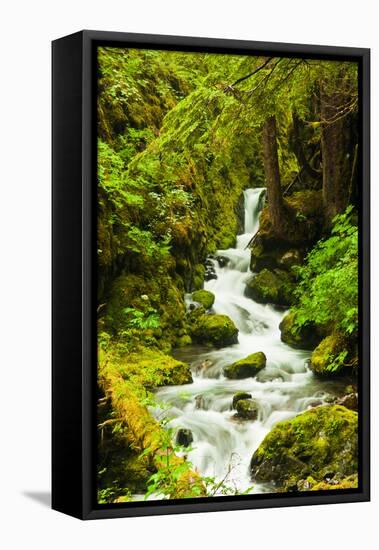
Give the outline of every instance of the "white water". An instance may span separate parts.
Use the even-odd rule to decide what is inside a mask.
[[[219,251],[219,255],[229,258],[229,263],[222,269],[214,259],[217,278],[206,283],[204,288],[216,294],[213,312],[228,315],[239,329],[238,344],[220,349],[211,351],[195,346],[177,353],[176,357],[191,362],[194,384],[161,388],[156,396],[159,401],[170,405],[170,409],[164,413],[171,418],[170,427],[191,429],[194,440],[188,458],[203,476],[211,476],[221,480],[230,471],[225,482],[240,493],[253,485],[250,477],[249,464],[253,454],[265,436],[278,421],[291,418],[315,402],[323,402],[328,395],[337,391],[336,385],[316,379],[307,367],[308,352],[294,349],[281,342],[279,324],[285,313],[269,305],[261,305],[244,296],[246,280],[253,275],[249,270],[250,250],[245,248],[258,228],[263,189],[247,189],[245,193],[245,233],[237,237],[236,248]],[[262,350],[267,358],[267,365],[256,377],[242,380],[228,380],[222,375],[223,367],[250,354]],[[239,391],[247,391],[259,405],[258,419],[254,421],[236,420],[231,406],[233,395]],[[268,486],[255,484],[250,492],[255,493],[270,490]],[[212,366],[202,367],[204,361],[211,362]],[[158,416],[163,411],[155,411]]]

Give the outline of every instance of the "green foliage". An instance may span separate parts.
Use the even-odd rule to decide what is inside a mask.
[[[317,245],[309,254],[303,267],[297,269],[299,280],[297,291],[298,303],[295,308],[297,325],[300,327],[313,322],[319,325],[338,330],[348,336],[356,336],[358,328],[358,228],[353,222],[353,207],[349,206],[345,213],[335,218],[331,236],[327,239],[320,241]]]

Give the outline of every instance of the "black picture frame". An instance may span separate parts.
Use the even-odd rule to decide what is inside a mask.
[[[246,509],[368,501],[370,497],[370,207],[370,49],[169,36],[165,36],[84,30],[52,42],[52,74],[53,116],[52,129],[53,231],[52,356],[52,508],[81,519],[89,519]],[[360,170],[362,185],[360,200],[360,354],[362,361],[360,371],[359,439],[360,461],[358,489],[307,493],[270,494],[148,502],[136,502],[113,505],[97,505],[95,499],[95,467],[96,441],[95,409],[96,375],[96,325],[95,321],[96,287],[95,251],[96,237],[96,196],[95,192],[96,160],[96,49],[98,45],[205,52],[260,55],[264,54],[324,59],[353,60],[359,62],[360,122],[361,127]]]

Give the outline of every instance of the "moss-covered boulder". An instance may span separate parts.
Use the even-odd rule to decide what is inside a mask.
[[[254,241],[251,248],[251,254],[250,267],[253,272],[259,272],[265,269],[273,270],[277,268],[291,272],[293,267],[303,264],[304,258],[304,249],[301,247],[295,248],[282,244],[276,244],[272,245],[269,243],[267,244],[261,241],[258,236]]]
[[[175,359],[157,350],[145,348],[141,348],[138,352],[127,354],[124,358],[120,359],[118,369],[120,374],[125,380],[129,380],[135,384],[151,388],[167,385],[181,385],[193,382],[190,366],[186,363]]]
[[[232,379],[242,379],[250,377],[253,377],[261,370],[266,367],[266,355],[262,352],[256,352],[224,368],[224,374],[227,378]]]
[[[238,329],[230,318],[225,315],[200,313],[193,318],[189,328],[192,339],[194,342],[213,345],[216,347],[222,347],[235,344],[238,342]]]
[[[339,478],[338,476],[328,480],[313,484],[310,488],[311,491],[329,490],[346,489],[354,489],[358,488],[358,474],[354,474],[346,477]]]
[[[280,487],[291,487],[296,486],[297,481],[311,476],[315,481],[322,481],[326,478],[339,478],[356,474],[358,466],[358,414],[339,405],[324,405],[309,410],[290,420],[278,423],[266,437],[254,454],[251,461],[251,472],[253,479],[259,482],[271,482]]]
[[[260,303],[270,303],[287,306],[293,304],[294,296],[295,285],[293,277],[287,272],[283,270],[277,269],[270,271],[268,269],[264,269],[246,282],[245,295]]]
[[[236,407],[237,402],[242,399],[248,399],[252,397],[253,396],[249,393],[245,392],[240,391],[242,392],[236,392],[238,393],[234,394],[232,402],[232,408],[235,409]]]
[[[296,313],[290,311],[282,320],[279,326],[281,333],[281,340],[285,343],[295,348],[311,350],[317,346],[321,339],[319,330],[315,325],[311,325],[299,327],[296,321]]]
[[[256,402],[252,399],[239,399],[236,404],[235,408],[237,412],[235,417],[245,420],[256,420],[258,416],[258,406]]]
[[[192,293],[192,299],[193,301],[198,303],[204,307],[207,310],[211,309],[214,303],[215,299],[215,297],[213,293],[209,291],[205,290],[198,290]]]
[[[337,374],[341,374],[342,371],[346,370],[343,360],[339,361],[339,357],[343,358],[343,355],[347,355],[346,344],[345,340],[339,333],[335,333],[324,338],[314,350],[311,356],[310,365],[311,370],[316,374],[322,376],[332,376]]]

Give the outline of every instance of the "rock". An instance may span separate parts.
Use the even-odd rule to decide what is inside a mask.
[[[195,397],[195,401],[196,409],[208,410],[204,396],[200,394]]]
[[[263,269],[262,271],[246,282],[245,295],[260,303],[270,303],[287,306],[293,304],[294,296],[295,284],[292,276],[285,271],[277,269],[273,271],[269,271],[268,269]]]
[[[193,436],[192,431],[188,429],[180,428],[177,433],[176,437],[176,441],[177,445],[184,447],[189,447],[193,441]]]
[[[224,368],[224,374],[227,378],[232,379],[241,379],[251,377],[253,377],[261,370],[266,366],[266,355],[262,352],[258,352],[250,355],[245,358],[238,361]]]
[[[336,401],[336,403],[347,408],[351,410],[358,411],[358,393],[352,393],[344,396]]]
[[[192,300],[198,303],[203,306],[206,310],[208,310],[213,306],[215,298],[214,294],[212,292],[205,290],[198,290],[192,293]]]
[[[258,408],[257,404],[254,400],[250,399],[241,399],[237,401],[235,408],[237,412],[235,416],[242,419],[249,420],[256,420],[258,415]]]
[[[184,347],[188,345],[191,345],[192,341],[191,337],[188,335],[185,335],[178,337],[175,343],[176,347]]]
[[[354,489],[358,488],[358,474],[354,474],[346,477],[335,476],[329,481],[323,481],[315,484],[310,487],[312,491],[326,490],[347,489]]]
[[[206,268],[204,276],[204,280],[207,281],[214,279],[217,279],[217,275],[215,270],[213,266],[211,267]]]
[[[222,268],[226,266],[230,261],[230,258],[229,258],[225,256],[219,255],[220,256],[216,256],[216,259],[220,268]]]
[[[280,324],[279,327],[281,331],[281,340],[285,343],[295,348],[312,350],[317,346],[321,339],[319,332],[315,326],[313,325],[304,326],[299,328],[296,324],[296,314],[290,311],[283,319]]]
[[[248,399],[252,397],[250,393],[244,392],[237,392],[233,397],[232,404],[232,408],[235,409],[236,407],[237,402],[242,399]]]
[[[195,319],[190,328],[190,332],[193,340],[198,343],[207,343],[212,344],[217,347],[229,346],[238,343],[238,330],[231,319],[227,315],[211,314],[201,314]]]
[[[280,268],[290,271],[292,267],[300,265],[303,263],[304,257],[303,253],[298,249],[290,249],[280,255],[277,259],[277,263]]]
[[[322,376],[333,376],[337,374],[341,374],[341,371],[346,370],[342,362],[340,366],[333,365],[333,363],[339,354],[345,351],[345,342],[342,336],[337,333],[335,333],[324,338],[314,350],[310,359],[310,369],[316,374]]]
[[[325,475],[346,477],[355,474],[358,468],[358,414],[339,405],[323,405],[309,410],[296,416],[292,419],[278,423],[266,437],[253,455],[250,466],[252,477],[258,482],[272,482],[281,487],[288,487],[300,480],[312,476],[316,482],[324,481]]]

